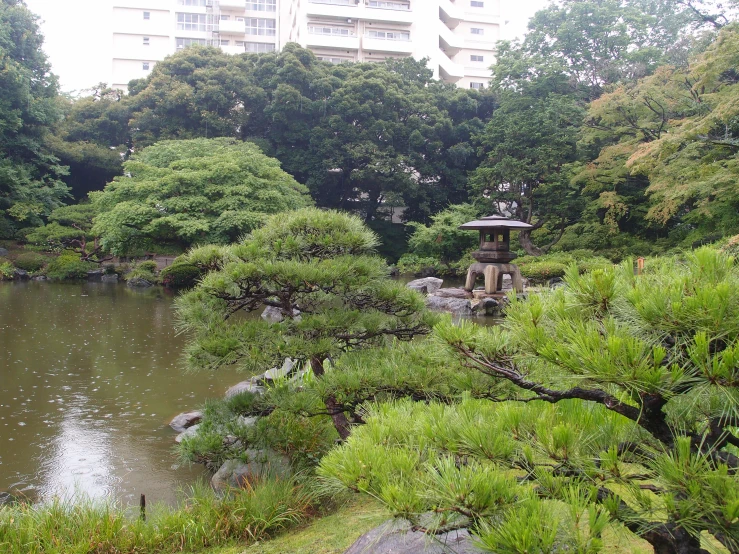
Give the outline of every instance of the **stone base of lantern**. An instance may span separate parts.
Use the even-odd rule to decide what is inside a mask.
[[[473,292],[477,277],[482,274],[484,276],[485,290],[486,294],[494,294],[502,290],[503,282],[503,275],[510,275],[512,280],[512,285],[514,290],[519,293],[523,293],[523,281],[521,273],[517,265],[508,263],[475,263],[469,267],[465,286],[465,290],[469,292]]]

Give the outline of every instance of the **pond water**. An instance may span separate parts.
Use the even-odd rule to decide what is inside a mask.
[[[178,467],[174,447],[175,432],[167,426],[173,415],[199,407],[207,398],[221,396],[228,387],[244,378],[232,372],[186,374],[180,360],[185,337],[175,335],[173,323],[173,296],[161,290],[135,291],[122,286],[99,283],[62,284],[29,282],[25,283],[0,283],[0,491],[19,491],[33,499],[70,498],[79,493],[89,497],[115,499],[127,504],[138,503],[140,493],[146,494],[148,502],[174,502],[177,489],[204,475],[200,466]]]

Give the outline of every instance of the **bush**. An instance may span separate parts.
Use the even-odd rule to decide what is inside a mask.
[[[180,288],[186,288],[194,286],[202,274],[201,270],[193,264],[181,263],[164,268],[159,275],[161,284],[166,287],[175,289]]]
[[[559,278],[564,276],[567,269],[567,265],[563,263],[553,261],[544,260],[530,263],[520,267],[522,275],[527,278],[532,282],[537,283],[542,283],[554,278]]]
[[[15,260],[14,265],[18,268],[30,272],[36,272],[43,268],[47,264],[47,259],[43,256],[37,253],[31,252],[27,252],[19,255]]]
[[[51,261],[47,268],[46,274],[48,278],[58,280],[66,280],[83,279],[87,277],[87,272],[98,267],[90,262],[85,262],[81,260],[79,255],[71,253],[64,253]]]
[[[13,280],[15,273],[15,268],[8,260],[4,258],[0,258],[0,281],[5,280]]]
[[[136,264],[135,269],[137,269],[145,272],[154,273],[157,271],[157,265],[155,261],[146,261],[140,262]]]

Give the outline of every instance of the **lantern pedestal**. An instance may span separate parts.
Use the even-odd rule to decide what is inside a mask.
[[[522,275],[517,265],[508,263],[476,263],[471,265],[468,271],[465,286],[465,291],[473,292],[478,275],[484,275],[485,294],[494,294],[502,291],[503,281],[503,276],[507,274],[511,276],[513,289],[518,293],[524,292]]]

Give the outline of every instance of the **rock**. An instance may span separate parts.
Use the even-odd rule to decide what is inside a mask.
[[[259,418],[257,417],[238,416],[236,420],[240,426],[245,427],[250,427],[255,425]]]
[[[262,379],[268,381],[272,381],[289,376],[296,362],[290,358],[286,358],[280,368],[273,368],[269,370],[263,374]]]
[[[153,286],[153,284],[147,280],[139,277],[132,278],[127,281],[127,286],[133,288],[145,288]]]
[[[410,286],[410,285],[407,287],[418,292],[424,295],[428,295],[427,287],[425,286],[415,286],[417,285]]]
[[[280,309],[272,306],[267,306],[261,315],[263,319],[271,323],[280,323],[283,319],[283,315]],[[299,311],[297,310],[293,310],[293,315],[294,319],[298,321],[300,320]]]
[[[431,310],[449,312],[456,315],[468,315],[472,314],[472,306],[469,299],[450,298],[446,298],[435,296],[428,296],[426,299],[426,306]]]
[[[26,280],[30,278],[30,277],[27,271],[20,269],[15,269],[14,276],[15,279],[20,280]]]
[[[390,276],[394,277],[398,277],[400,275],[400,271],[398,267],[394,266],[392,266],[389,268],[389,272]]]
[[[7,506],[19,503],[19,499],[14,495],[10,493],[6,492],[0,492],[0,507]]]
[[[412,288],[415,287],[425,287],[428,294],[432,295],[441,288],[443,283],[443,279],[432,277],[426,277],[421,279],[417,279],[407,283],[407,286]]]
[[[466,299],[470,297],[470,293],[462,288],[441,288],[434,293],[434,296],[445,298],[453,298]]]
[[[252,380],[246,380],[248,381],[243,381],[231,387],[226,391],[225,395],[226,399],[242,393],[249,392],[253,394],[262,394],[265,389],[257,384]]]
[[[106,272],[102,269],[94,269],[96,270],[91,270],[87,272],[87,278],[88,280],[99,281],[101,280],[105,273]]]
[[[178,443],[181,443],[183,439],[188,438],[194,437],[196,435],[199,428],[199,423],[188,428],[175,437],[175,441]]]
[[[0,247],[0,257],[4,257],[8,255],[9,253],[9,251],[7,249]]]
[[[464,529],[443,534],[432,537],[421,532],[410,531],[410,523],[403,521],[391,520],[363,535],[351,546],[346,550],[345,554],[473,554],[483,553],[482,549],[476,547],[468,531]]]
[[[112,274],[105,274],[101,276],[100,281],[106,283],[117,283],[119,279],[118,275],[114,273]]]
[[[248,463],[238,459],[227,460],[211,478],[211,485],[215,491],[224,492],[231,488],[241,488],[259,478],[266,476],[286,476],[290,474],[290,465],[287,458],[270,450],[258,450],[248,449],[246,452]]]
[[[43,275],[39,275],[32,277],[32,280],[35,281],[46,281],[47,279],[47,277]]]
[[[558,288],[565,285],[564,279],[561,277],[556,277],[549,279],[548,284],[551,289]]]
[[[180,433],[184,432],[187,429],[199,423],[202,419],[203,413],[199,411],[192,411],[190,412],[182,413],[174,417],[169,424],[171,428]]]

